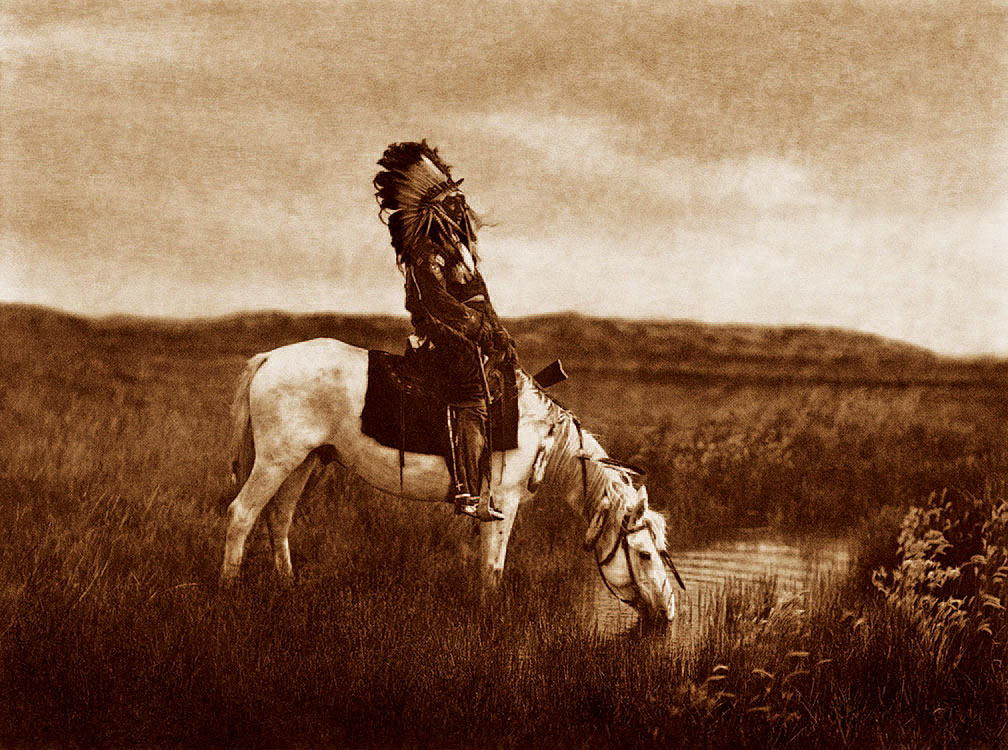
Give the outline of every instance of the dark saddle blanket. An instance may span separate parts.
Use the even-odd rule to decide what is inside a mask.
[[[361,432],[388,447],[411,452],[447,456],[450,450],[447,422],[447,403],[439,383],[428,375],[410,358],[378,350],[369,350],[368,382],[361,418]],[[492,402],[490,408],[490,443],[495,451],[517,449],[518,404],[515,372],[513,365],[502,365],[502,391]]]

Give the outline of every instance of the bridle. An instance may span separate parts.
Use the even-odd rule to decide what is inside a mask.
[[[606,587],[613,596],[623,603],[632,606],[636,605],[641,598],[641,588],[631,560],[629,536],[643,530],[647,530],[659,551],[660,558],[670,569],[680,587],[686,588],[668,552],[660,548],[649,525],[642,518],[635,526],[628,526],[631,513],[625,513],[620,523],[620,528],[613,546],[603,558],[599,557],[598,544],[604,535],[601,529],[591,544],[599,573]],[[604,568],[610,564],[618,553],[622,549],[634,594],[633,598],[626,599],[619,595],[608,580]],[[587,504],[588,496],[587,462],[589,458],[584,453],[584,438],[580,422],[573,420],[577,429],[581,451],[579,457],[581,461],[582,495],[583,506]],[[640,470],[628,464],[622,464],[642,475]],[[621,462],[609,459],[605,462],[619,466]]]
[[[633,606],[641,599],[640,586],[631,561],[629,543],[628,539],[631,534],[648,529],[647,525],[642,521],[633,527],[628,527],[627,522],[628,516],[624,516],[615,542],[611,550],[600,560],[597,546],[602,534],[593,546],[595,559],[599,573],[606,587],[613,596],[625,604]],[[627,599],[620,596],[609,582],[604,570],[613,560],[621,548],[622,549],[634,594],[633,598]]]

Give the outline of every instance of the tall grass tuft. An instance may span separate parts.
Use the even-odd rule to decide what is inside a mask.
[[[926,504],[912,507],[904,517],[898,541],[898,565],[891,570],[877,569],[874,582],[889,604],[914,624],[919,643],[932,660],[934,669],[944,672],[961,668],[971,672],[983,669],[1008,641],[1008,500],[1004,499],[1005,483],[1001,481],[996,491],[994,482],[988,482],[980,496],[965,492],[931,494]]]

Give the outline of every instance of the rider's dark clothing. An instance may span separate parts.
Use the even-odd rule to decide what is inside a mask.
[[[459,256],[451,255],[428,240],[417,241],[418,247],[406,262],[406,308],[411,314],[412,323],[420,336],[433,339],[440,336],[461,337],[475,344],[484,343],[486,337],[501,326],[490,302],[486,285],[478,269],[468,270]]]
[[[450,166],[441,159],[439,152],[425,141],[391,143],[377,163],[382,168],[373,179],[380,214],[387,222],[396,260],[405,275],[406,304],[418,337],[423,341],[415,360],[436,374],[456,416],[451,455],[447,456],[455,481],[456,510],[472,515],[473,499],[481,494],[481,471],[477,468],[486,458],[483,451],[488,394],[485,357],[515,361],[513,344],[500,323],[488,297],[486,286],[476,267],[476,233],[482,224],[459,188],[462,181],[452,178]],[[481,520],[498,520],[504,516],[497,511],[480,515]]]
[[[418,336],[426,342],[426,356],[442,380],[446,397],[454,410],[457,452],[455,469],[456,483],[474,497],[480,495],[480,479],[485,473],[485,431],[488,405],[485,380],[479,357],[492,354],[496,346],[509,340],[490,301],[485,282],[477,269],[468,269],[457,252],[452,254],[428,241],[421,241],[405,264],[406,307]]]

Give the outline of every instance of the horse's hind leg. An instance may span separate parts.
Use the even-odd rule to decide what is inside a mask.
[[[296,505],[312,472],[318,465],[318,461],[310,457],[288,476],[266,508],[266,519],[269,530],[276,569],[282,580],[293,581],[293,574],[288,537]]]
[[[249,477],[233,502],[229,506],[227,514],[228,522],[226,535],[224,559],[221,574],[221,583],[226,584],[232,582],[238,575],[243,555],[244,547],[247,536],[262,510],[281,486],[289,473],[289,469],[274,463],[265,463],[257,458]]]

